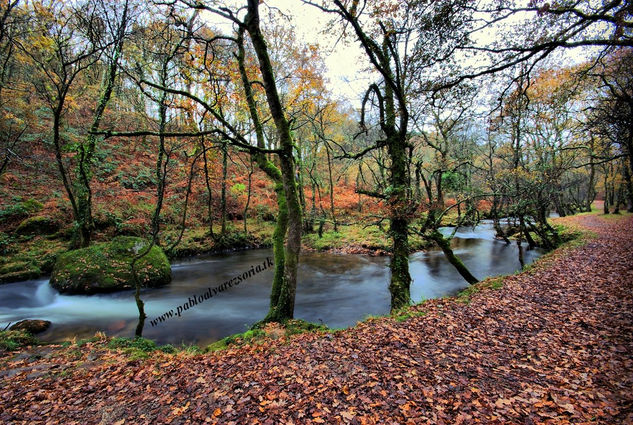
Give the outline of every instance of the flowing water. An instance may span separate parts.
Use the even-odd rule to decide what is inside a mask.
[[[152,326],[152,321],[171,309],[175,313],[191,297],[203,294],[209,287],[213,288],[271,257],[273,252],[267,248],[226,254],[202,256],[172,264],[173,282],[165,287],[143,290],[147,318],[143,335],[160,343],[189,343],[206,344],[233,333],[243,332],[267,313],[273,269],[266,270],[184,311]],[[389,283],[388,257],[372,257],[361,255],[341,255],[326,253],[305,253],[301,255],[296,301],[295,317],[337,328],[350,326],[369,315],[381,315],[389,312]],[[48,279],[0,285],[0,330],[8,323],[28,318],[50,320],[53,324],[49,330],[37,336],[42,340],[59,341],[73,337],[82,338],[89,337],[99,330],[111,335],[133,337],[138,315],[132,291],[86,296],[60,294],[49,286]],[[453,249],[475,276],[481,279],[487,276],[512,273],[520,269],[516,244],[507,245],[494,239],[494,231],[489,221],[474,228],[459,228],[453,240]],[[414,302],[453,294],[469,286],[446,260],[440,250],[411,254],[410,268],[413,281],[411,293]],[[525,263],[530,263],[542,253],[539,249],[525,252]],[[447,228],[442,231],[449,235],[453,229]]]

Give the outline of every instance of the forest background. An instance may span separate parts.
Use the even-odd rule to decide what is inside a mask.
[[[492,218],[500,239],[551,249],[561,243],[560,233],[546,221],[552,211],[563,216],[590,209],[595,198],[604,199],[604,212],[633,208],[633,168],[632,5],[627,1],[501,2],[340,1],[304,3],[329,22],[324,31],[359,49],[365,86],[355,99],[342,99],[327,79],[323,47],[298,39],[292,19],[271,4],[180,1],[150,4],[129,0],[33,1],[4,0],[0,16],[0,282],[19,281],[51,272],[60,253],[112,240],[117,236],[139,236],[152,241],[141,257],[157,244],[172,258],[236,248],[274,246],[275,275],[268,321],[292,317],[299,249],[321,249],[391,255],[391,304],[394,309],[409,303],[408,254],[436,244],[468,282],[477,282],[450,249],[450,238],[437,230],[443,225],[473,225],[483,218]],[[503,216],[516,219],[509,231],[498,224]],[[558,51],[574,51],[574,62]]]

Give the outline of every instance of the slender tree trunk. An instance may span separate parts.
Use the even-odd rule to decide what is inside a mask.
[[[443,193],[442,184],[442,174],[440,171],[436,177],[437,201],[437,205],[436,209],[441,210],[443,210],[445,207],[444,197]]]
[[[194,175],[195,175],[195,166],[202,152],[198,152],[193,158],[190,167],[187,183],[186,191],[180,225],[180,230],[177,238],[165,251],[168,253],[172,251],[182,240],[182,238],[186,229],[186,222],[188,211],[189,199],[191,194]]]
[[[252,176],[254,172],[254,168],[251,160],[249,164],[248,182],[247,189],[247,198],[244,209],[243,213],[244,233],[246,234],[248,233],[247,226],[247,217],[250,204],[251,197],[252,191]]]
[[[305,174],[304,159],[302,156],[303,151],[302,146],[303,145],[302,140],[297,140],[297,162],[296,160],[297,167],[297,174],[296,178],[298,190],[300,204],[303,211],[306,211],[306,203],[304,185],[304,178]],[[309,232],[310,226],[310,218],[306,216],[302,218],[304,219],[303,228],[303,232]]]
[[[221,203],[220,207],[221,217],[221,235],[224,236],[226,235],[227,215],[227,204],[226,200],[227,184],[228,162],[228,149],[227,142],[223,141],[221,146],[222,156],[222,170],[221,193]]]
[[[522,232],[519,232],[519,235],[516,242],[518,250],[518,257],[521,268],[522,270],[525,266],[524,255],[522,243]]]
[[[338,228],[335,211],[334,196],[334,186],[332,169],[332,165],[330,149],[329,144],[325,143],[327,159],[328,167],[329,188],[330,194],[330,206],[332,221],[333,219],[334,232],[338,232]]]
[[[316,198],[318,189],[316,184],[318,184],[314,175],[313,176],[315,164],[314,163],[312,169],[310,170],[311,190],[311,204],[309,224],[308,232],[314,232],[314,223],[317,216]]]
[[[624,178],[626,185],[627,195],[628,193],[627,200],[628,207],[627,210],[629,212],[633,212],[633,181],[630,170],[626,163],[623,166],[623,170]],[[630,153],[629,156],[630,158]]]
[[[362,201],[361,194],[358,190],[360,187],[361,169],[362,165],[360,164],[359,163],[359,168],[356,180],[356,191],[358,195],[358,212],[362,214]]]
[[[452,266],[453,265],[463,278],[470,284],[474,284],[480,281],[471,274],[471,273],[461,260],[455,255],[450,245],[450,240],[446,239],[439,231],[435,230],[431,235],[432,240],[441,248],[445,256]]]
[[[609,194],[608,177],[607,170],[605,167],[604,182],[604,195],[603,212],[605,215],[609,214],[609,201],[608,192]]]
[[[159,146],[157,158],[155,166],[155,173],[157,184],[156,195],[157,197],[151,222],[151,241],[148,245],[142,252],[135,256],[131,264],[131,268],[135,290],[135,300],[139,315],[139,319],[135,333],[136,337],[141,337],[143,330],[146,317],[144,307],[144,303],[140,296],[142,282],[139,280],[135,266],[137,262],[149,253],[152,247],[158,243],[158,237],[160,230],[160,216],[164,199],[167,169],[170,157],[166,155],[165,142],[166,140],[164,134],[166,128],[167,118],[167,93],[162,90],[159,100]],[[167,61],[162,64],[160,76],[161,87],[166,85],[168,70],[168,62]]]
[[[615,196],[615,174],[614,176],[613,181],[609,186],[609,205],[613,207],[616,201]]]
[[[205,184],[207,191],[208,198],[207,201],[207,215],[209,223],[209,234],[213,240],[215,240],[215,236],[213,228],[214,217],[213,216],[213,197],[208,168],[207,150],[204,141],[204,135],[201,139],[201,144],[203,151],[203,159],[205,180]]]
[[[493,198],[493,203],[492,207],[491,212],[493,223],[493,227],[495,230],[497,236],[502,238],[507,246],[511,243],[500,224],[499,217],[499,201],[496,195]]]
[[[617,190],[614,189],[615,193],[614,196],[615,200],[614,205],[615,203],[615,206],[613,214],[620,214],[620,204],[624,202],[623,193],[623,189],[622,185],[618,184]],[[615,183],[614,186],[615,188]]]
[[[520,228],[523,229],[523,233],[526,238],[526,240],[528,243],[528,250],[533,250],[536,246],[536,244],[529,232],[525,224],[525,220],[523,216],[519,217],[520,224]]]
[[[76,222],[79,223],[80,219],[80,214],[72,186],[67,174],[62,155],[62,143],[60,131],[61,123],[61,117],[65,99],[65,97],[60,97],[58,104],[53,111],[53,143],[55,150],[55,157],[62,181],[72,207],[73,215]],[[79,233],[80,239],[75,245],[76,249],[84,245],[83,235]]]
[[[587,190],[587,197],[584,210],[586,212],[591,212],[591,206],[594,200],[596,195],[595,186],[596,185],[595,178],[596,173],[594,159],[593,151],[594,147],[594,141],[592,135],[591,142],[591,149],[589,161],[590,172]]]
[[[74,186],[77,202],[78,215],[77,219],[80,237],[80,247],[89,247],[94,229],[94,224],[92,210],[92,195],[91,182],[93,174],[93,165],[98,136],[94,133],[98,131],[106,108],[111,98],[119,66],[119,60],[122,52],[128,20],[127,14],[128,10],[128,1],[124,1],[120,25],[117,32],[113,56],[109,64],[101,86],[101,93],[95,111],[92,124],[86,142],[79,147],[79,160],[77,176]]]

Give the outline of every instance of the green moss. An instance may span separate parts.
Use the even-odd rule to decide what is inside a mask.
[[[37,344],[38,343],[37,339],[27,332],[23,331],[9,330],[4,331],[0,331],[0,350],[5,351],[13,351],[25,346]]]
[[[242,226],[240,225],[235,226],[230,223],[227,227],[228,233],[222,237],[216,234],[216,241],[210,236],[208,227],[194,227],[186,229],[179,244],[170,251],[166,253],[170,258],[180,258],[203,253],[216,252],[233,249],[263,247],[268,247],[272,245],[271,237],[273,229],[270,223],[258,222],[255,220],[248,220],[248,234],[243,233]],[[175,227],[166,229],[163,233],[164,235],[163,245],[167,246],[174,242],[178,237],[180,229]]]
[[[0,275],[0,283],[6,283],[17,282],[36,279],[40,277],[42,273],[39,269],[35,268],[34,269],[22,270]]]
[[[0,257],[0,282],[5,283],[38,278],[44,273],[50,272],[53,268],[57,255],[67,249],[64,241],[54,240],[38,237],[31,237],[30,240],[11,240],[10,245]]]
[[[18,271],[22,271],[30,267],[30,264],[26,262],[22,261],[15,261],[17,262],[8,263],[1,266],[0,267],[0,275],[11,273]]]
[[[20,223],[16,229],[16,234],[27,235],[47,235],[55,233],[59,230],[59,223],[47,216],[36,216],[27,218]]]
[[[0,210],[0,221],[7,219],[12,219],[27,216],[35,213],[43,209],[43,204],[36,200],[32,199],[28,199],[23,201],[19,198],[17,198],[16,202]]]
[[[6,233],[0,231],[0,255],[5,256],[16,252],[16,248],[13,244],[13,237]]]
[[[76,342],[77,347],[81,347],[90,343],[96,342],[100,340],[101,338],[102,337],[96,335],[94,336],[89,338],[81,339]]]
[[[413,306],[405,306],[391,313],[391,317],[398,322],[403,322],[415,317],[422,317],[426,315],[427,312],[414,309]]]
[[[193,345],[183,345],[178,347],[168,344],[161,346],[158,345],[152,340],[140,337],[133,338],[115,337],[108,342],[106,346],[108,349],[121,351],[130,357],[131,360],[138,360],[148,358],[151,353],[158,352],[170,354],[182,353],[195,354],[203,353],[200,347]]]
[[[304,320],[298,319],[287,320],[283,325],[287,336],[289,336],[309,332],[315,332],[326,331],[329,329],[325,325],[308,322]]]
[[[326,326],[308,322],[303,320],[295,319],[284,321],[284,324],[259,322],[254,325],[253,328],[245,332],[232,335],[226,337],[207,346],[205,351],[212,352],[223,350],[231,346],[240,346],[260,342],[272,338],[276,338],[283,337],[288,338],[293,335],[309,332],[324,332],[329,330]]]
[[[309,234],[305,236],[304,241],[311,247],[317,250],[325,250],[333,248],[340,248],[344,246],[344,236],[342,233],[331,231],[327,232],[324,232],[320,238],[317,234]]]
[[[216,351],[222,350],[226,348],[231,345],[236,345],[238,346],[250,343],[257,339],[260,339],[266,335],[264,331],[259,329],[252,329],[242,333],[234,334],[226,337],[209,345],[206,350],[211,352]]]
[[[140,350],[146,352],[151,352],[157,349],[157,345],[154,341],[144,338],[137,338],[129,339],[131,338],[114,337],[108,342],[107,347],[110,349],[117,349],[132,348]]]
[[[303,235],[303,243],[308,247],[320,251],[332,249],[344,249],[355,248],[373,251],[381,251],[390,252],[392,249],[392,241],[388,234],[388,228],[382,230],[376,225],[367,226],[362,224],[353,224],[347,225],[339,224],[338,232],[335,232],[331,229],[323,232],[321,239],[316,233],[311,233]],[[409,236],[409,246],[412,252],[430,247],[431,242],[425,240],[418,235],[414,234]]]
[[[504,285],[504,281],[505,277],[496,277],[492,278],[489,278],[477,283],[470,286],[459,293],[456,298],[457,302],[469,304],[473,295],[486,289],[490,289],[494,290],[501,289]]]
[[[105,292],[134,288],[131,263],[136,254],[143,250],[147,242],[141,238],[120,236],[107,243],[96,244],[89,247],[68,252],[60,255],[55,264],[51,278],[51,285],[62,292],[71,293],[88,293]],[[154,245],[149,253],[136,263],[136,269],[142,286],[149,287],[155,287],[167,284],[171,281],[171,269],[168,259],[160,247]]]
[[[178,350],[176,347],[170,344],[168,344],[157,348],[161,351],[165,353],[172,354],[176,353]]]

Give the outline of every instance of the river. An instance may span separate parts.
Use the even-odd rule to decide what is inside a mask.
[[[142,290],[147,316],[143,335],[162,344],[194,343],[204,345],[231,334],[245,331],[255,322],[263,318],[267,311],[273,270],[267,270],[248,279],[244,282],[182,312],[180,317],[174,316],[152,326],[152,320],[170,310],[175,311],[192,296],[204,293],[208,287],[214,287],[272,256],[270,248],[202,256],[174,263],[172,267],[173,282],[165,287]],[[370,315],[381,315],[389,312],[388,271],[389,258],[309,252],[301,255],[294,317],[336,328],[348,327]],[[48,285],[48,278],[0,285],[0,330],[9,323],[29,318],[50,320],[53,324],[50,329],[37,337],[45,341],[60,341],[72,338],[86,338],[101,330],[111,336],[133,336],[138,314],[132,291],[86,296],[60,294]],[[507,245],[495,239],[491,223],[486,221],[475,228],[459,228],[453,240],[453,249],[477,278],[512,273],[520,269],[516,244]],[[410,269],[412,277],[411,295],[414,302],[454,294],[468,286],[438,249],[411,254]],[[542,250],[525,251],[525,260],[528,264],[541,255]],[[445,228],[445,234],[453,230]]]

